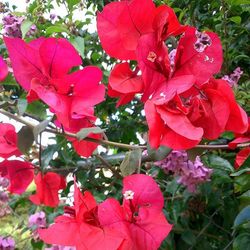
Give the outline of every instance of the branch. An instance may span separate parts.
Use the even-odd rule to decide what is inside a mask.
[[[102,145],[111,146],[127,149],[129,150],[138,149],[146,150],[148,146],[132,145],[115,142],[107,140],[90,138],[87,137],[87,138],[82,139],[84,140],[100,144]],[[28,121],[22,117],[15,115],[9,112],[2,109],[0,109],[0,113],[10,118],[30,127],[33,128],[37,125]],[[217,145],[211,145],[199,144],[201,145],[196,145],[195,148],[198,148],[207,150],[228,149],[230,148],[227,144]],[[60,131],[56,129],[51,128],[47,128],[43,131],[59,135],[72,137],[77,139],[77,135],[75,133],[65,132]],[[250,146],[250,142],[247,143],[237,144],[237,148],[240,148]]]

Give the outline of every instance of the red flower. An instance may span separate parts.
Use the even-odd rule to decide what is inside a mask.
[[[141,174],[136,174],[124,178],[123,183],[124,184],[123,191],[123,197],[124,195],[122,211],[117,205],[116,209],[112,214],[114,215],[115,219],[124,235],[128,234],[121,248],[125,250],[129,249],[140,250],[140,249],[151,250],[158,249],[163,241],[169,233],[172,227],[167,221],[162,211],[164,203],[164,198],[156,182],[149,176]],[[107,214],[109,207],[104,201],[102,208],[103,214]],[[121,223],[126,221],[127,229],[124,228],[124,224]]]
[[[6,123],[0,123],[0,157],[7,158],[14,155],[17,156],[21,155],[21,153],[17,147],[17,135],[15,131],[15,127],[13,125]]]
[[[82,194],[75,184],[74,199],[74,207],[65,207],[65,214],[56,218],[55,223],[51,225],[48,229],[39,229],[38,232],[41,239],[50,244],[54,244],[72,246],[76,246],[77,250],[93,249],[97,250],[101,249],[114,250],[119,249],[124,240],[121,236],[119,225],[116,227],[115,223],[116,214],[110,213],[110,210],[105,214],[101,212],[101,217],[98,211],[103,210],[97,204],[91,193],[87,191]],[[116,230],[109,228],[101,224],[100,220],[103,216],[105,218],[109,217],[109,224],[113,225],[116,229]],[[112,204],[113,199],[107,202],[111,208],[118,206],[119,208],[119,203]]]
[[[186,149],[191,148],[198,144],[202,137],[209,139],[215,139],[223,132],[227,130],[234,131],[245,131],[247,128],[247,115],[236,102],[234,97],[233,92],[226,82],[222,80],[211,79],[209,83],[203,84],[201,88],[193,88],[174,97],[173,99],[166,101],[164,95],[159,95],[152,100],[147,101],[145,105],[145,111],[147,120],[149,127],[149,139],[151,147],[158,148],[161,144],[175,149]]]
[[[59,203],[58,190],[66,188],[66,185],[65,178],[57,174],[52,172],[49,172],[43,175],[39,172],[35,177],[35,183],[37,188],[36,193],[36,194],[30,196],[29,198],[34,204],[39,205],[44,204],[42,205],[53,207],[57,207]]]
[[[7,77],[8,73],[8,68],[2,57],[0,55],[0,83],[2,80],[3,82],[6,77]]]
[[[40,38],[27,43],[20,39],[14,39],[5,37],[4,39],[9,52],[13,67],[15,77],[22,87],[29,91],[27,98],[30,102],[39,99],[43,100],[50,108],[51,111],[56,114],[58,122],[58,126],[63,126],[65,131],[74,132],[78,132],[87,122],[88,126],[92,126],[96,118],[94,115],[94,106],[104,100],[105,89],[104,85],[99,84],[102,78],[102,73],[100,69],[93,66],[89,66],[70,74],[68,74],[73,67],[78,66],[82,63],[81,59],[74,47],[65,39],[61,38]],[[98,145],[93,143],[86,153],[81,150],[81,155],[88,156],[92,153],[90,148],[94,149]],[[75,130],[75,124],[77,124],[78,130]]]
[[[139,37],[143,34],[148,33],[153,31],[152,25],[154,16],[154,12],[156,8],[151,0],[144,0],[143,3],[139,0],[133,0],[129,1],[114,2],[109,4],[105,6],[102,12],[97,14],[97,24],[98,34],[101,41],[102,46],[106,53],[115,58],[123,60],[132,60],[136,59],[135,52],[137,45]]]
[[[34,168],[31,163],[18,160],[4,160],[4,161],[0,163],[0,176],[7,178],[10,182],[10,187],[9,185],[8,190],[12,193],[18,194],[22,194],[27,188],[32,181],[34,176]]]

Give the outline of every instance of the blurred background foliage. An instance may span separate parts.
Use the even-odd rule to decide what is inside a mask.
[[[174,226],[173,230],[169,236],[162,245],[161,249],[178,250],[200,250],[223,249],[246,250],[250,249],[250,174],[244,173],[234,177],[234,161],[237,151],[228,150],[202,151],[204,164],[214,170],[210,182],[200,185],[195,193],[191,193],[184,187],[178,184],[175,177],[166,174],[152,163],[142,163],[141,172],[152,174],[160,185],[166,201],[166,216]],[[218,33],[222,41],[224,52],[224,65],[218,77],[232,73],[235,68],[240,67],[244,72],[235,91],[237,99],[250,116],[250,45],[249,41],[250,25],[250,0],[155,0],[156,5],[167,4],[174,9],[181,23],[195,26],[201,30],[210,30]],[[36,0],[27,2],[26,12],[20,12],[14,6],[16,1],[0,1],[2,15],[12,14],[25,17],[27,27],[35,24],[38,30],[30,37],[24,35],[27,41],[42,36],[67,37],[76,48],[82,57],[83,66],[92,64],[100,67],[104,73],[103,83],[107,84],[110,71],[116,61],[106,55],[99,42],[95,26],[95,19],[96,11],[101,11],[105,5],[113,1],[103,0]],[[76,154],[66,139],[61,136],[55,136],[49,145],[42,145],[42,159],[44,167],[51,166],[55,171],[64,174],[74,171],[82,185],[83,189],[88,189],[94,194],[98,201],[102,201],[108,195],[119,199],[122,185],[119,170],[119,165],[124,153],[124,149],[107,147],[101,155],[93,156],[91,160],[83,159]],[[106,101],[96,107],[96,113],[100,126],[107,129],[105,134],[109,140],[117,142],[138,144],[146,138],[147,127],[142,105],[137,99],[119,109],[115,108],[116,100],[107,97]],[[62,194],[62,203],[59,208],[53,209],[44,207],[38,208],[25,199],[35,189],[32,185],[27,193],[21,196],[12,196],[10,204],[11,214],[2,218],[0,222],[0,234],[10,234],[15,237],[18,249],[40,249],[44,247],[42,243],[31,240],[31,234],[27,227],[27,216],[37,210],[44,210],[48,216],[48,223],[53,221],[54,217],[62,212],[62,208],[73,182],[69,181],[66,189]],[[1,108],[31,117],[40,122],[47,117],[46,105],[36,102],[27,105],[25,99],[26,93],[18,86],[11,73],[3,84],[0,96]],[[32,146],[25,157],[30,160],[38,159],[39,150],[37,146]],[[233,136],[229,134],[225,134],[214,143],[227,143]],[[111,155],[109,161],[112,166],[111,171],[102,161],[108,153]],[[0,54],[8,57],[5,46],[0,39]],[[57,16],[52,19],[51,14]]]

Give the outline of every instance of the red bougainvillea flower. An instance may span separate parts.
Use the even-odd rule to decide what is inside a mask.
[[[162,211],[164,204],[164,199],[161,191],[157,184],[152,177],[146,175],[140,174],[137,174],[125,177],[123,181],[123,206],[125,213],[126,218],[129,222],[129,229],[134,247],[133,249],[155,250],[159,248],[162,242],[170,232],[172,227],[167,221]]]
[[[2,80],[3,82],[6,77],[7,77],[8,73],[8,68],[2,57],[0,55],[0,83]]]
[[[195,84],[199,86],[208,81],[215,73],[219,72],[223,60],[221,43],[217,35],[211,32],[199,32],[193,27],[187,27],[184,34],[180,40],[177,49],[169,54],[167,47],[164,42],[158,42],[155,33],[143,35],[139,41],[136,53],[139,66],[142,72],[142,76],[144,83],[144,85],[142,101],[146,101],[150,96],[156,92],[163,92],[166,98],[171,99],[177,93],[183,92]],[[202,34],[198,36],[204,36],[207,40],[200,42],[204,47],[203,50],[199,50],[194,46],[197,42],[197,34]],[[174,51],[175,57],[171,58],[173,54]]]
[[[112,97],[119,97],[120,99],[117,104],[117,107],[121,105],[123,105],[129,102],[133,99],[135,94],[138,93],[142,92],[143,88],[143,84],[142,77],[138,74],[139,68],[137,67],[134,72],[130,68],[129,64],[126,61],[125,63],[117,64],[112,71],[109,78],[109,84],[108,95]]]
[[[99,84],[102,78],[102,71],[97,67],[89,66],[70,74],[69,72],[73,67],[78,66],[82,63],[81,59],[74,47],[65,39],[61,38],[40,38],[27,43],[20,39],[9,38],[5,37],[4,40],[8,50],[11,59],[15,77],[21,86],[28,91],[28,98],[29,102],[39,99],[43,101],[49,106],[51,111],[56,114],[58,122],[58,126],[63,126],[66,132],[79,132],[73,128],[75,123],[82,124],[79,129],[83,128],[85,123],[89,123],[89,119],[93,124],[96,118],[94,115],[94,106],[104,100],[105,89],[104,85]],[[83,156],[88,156],[93,152],[83,152]],[[92,148],[96,148],[97,144],[90,144]],[[82,122],[85,118],[86,122]]]
[[[43,175],[39,172],[35,177],[36,190],[36,194],[30,196],[29,198],[34,204],[39,205],[43,205],[51,207],[57,207],[59,203],[58,191],[67,187],[66,186],[65,178],[62,176],[52,172],[49,172]]]
[[[27,188],[32,181],[34,176],[34,168],[32,164],[28,162],[24,162],[19,160],[4,160],[4,161],[0,163],[0,176],[7,178],[10,182],[8,189],[11,193],[20,194],[22,194]]]
[[[117,208],[112,213],[115,218],[116,224],[118,224],[126,239],[121,248],[123,250],[131,249],[138,250],[142,249],[149,250],[154,250],[158,249],[163,241],[169,233],[172,227],[167,221],[162,211],[164,203],[164,198],[158,186],[151,176],[140,174],[136,174],[124,178],[123,183],[123,195],[124,197],[122,210],[118,205],[114,206],[115,202],[113,200],[113,208]],[[110,208],[110,204],[107,203],[108,200],[103,203],[101,208],[103,214],[107,214]],[[105,217],[100,217],[101,222],[109,227],[113,226],[108,220],[108,216]]]
[[[114,250],[119,249],[124,240],[121,236],[119,225],[117,227],[115,224],[114,218],[116,218],[116,213],[111,213],[110,208],[107,214],[102,214],[104,218],[109,218],[109,224],[113,224],[116,230],[106,227],[100,223],[99,211],[100,209],[91,193],[86,190],[83,195],[80,190],[75,185],[74,198],[74,207],[65,207],[65,214],[56,218],[54,223],[47,229],[39,229],[38,232],[41,239],[47,243],[71,246],[76,246],[76,250],[86,250],[90,249],[101,250]],[[113,208],[112,199],[108,202],[111,208]],[[117,212],[116,209],[111,212]]]
[[[0,157],[7,158],[14,155],[17,156],[21,155],[21,153],[17,147],[17,135],[15,131],[15,127],[13,125],[6,123],[0,123]]]
[[[171,8],[167,6],[160,6],[156,8],[152,0],[144,0],[143,3],[139,0],[132,0],[130,1],[123,1],[111,3],[105,6],[102,12],[97,14],[97,27],[102,46],[106,53],[115,58],[123,60],[135,60],[136,56],[135,51],[138,45],[139,38],[144,34],[153,32],[157,32],[157,40],[164,40],[170,36],[180,34],[183,30],[175,14]]]
[[[161,144],[177,150],[191,148],[198,144],[202,137],[209,139],[215,139],[223,132],[227,130],[235,132],[244,132],[247,128],[247,115],[236,102],[234,96],[233,92],[228,84],[223,80],[219,80],[211,79],[208,83],[203,84],[201,88],[194,88],[176,96],[172,99],[168,101],[164,101],[165,99],[164,93],[157,98],[147,101],[145,105],[145,111],[147,120],[149,127],[149,137],[150,145],[154,148],[158,148]]]
[[[250,147],[246,147],[248,148],[245,148],[239,151],[236,156],[235,163],[235,168],[237,169],[241,167],[250,156]]]

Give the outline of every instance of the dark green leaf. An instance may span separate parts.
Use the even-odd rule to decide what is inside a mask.
[[[135,149],[137,150],[130,151],[126,153],[125,157],[120,166],[120,168],[122,176],[127,176],[133,173],[140,167],[141,163],[141,157],[142,151],[139,149]]]
[[[28,126],[25,126],[21,128],[21,129],[18,133],[18,146],[19,150],[23,153],[25,153],[29,150],[32,145],[34,141],[34,137],[33,130],[32,128]]]

